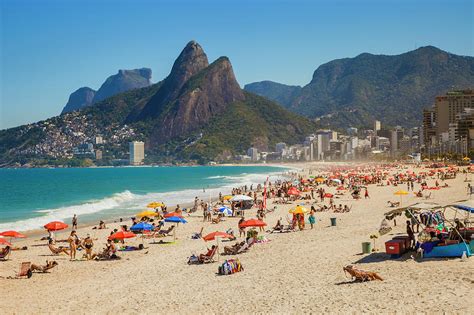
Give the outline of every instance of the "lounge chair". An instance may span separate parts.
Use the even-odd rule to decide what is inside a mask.
[[[212,251],[210,255],[206,255],[203,257],[204,258],[199,260],[201,264],[208,263],[213,263],[214,261],[214,257],[218,249],[217,245],[213,251]]]
[[[11,252],[11,250],[10,246],[8,246],[6,247],[0,251],[0,260],[6,260],[9,258],[7,258]]]
[[[31,262],[22,262],[20,265],[20,270],[18,274],[17,272],[17,278],[25,277],[30,278],[31,278],[32,274],[31,267]]]
[[[156,237],[160,237],[173,236],[169,233],[173,232],[175,226],[174,225],[169,228],[165,230],[160,230],[157,232]]]

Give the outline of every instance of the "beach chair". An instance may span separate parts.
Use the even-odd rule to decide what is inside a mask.
[[[430,193],[425,195],[424,197],[426,200],[431,199],[431,191]]]
[[[25,277],[30,278],[31,278],[32,274],[31,267],[31,262],[22,262],[20,265],[20,270],[18,274],[17,273],[17,278]]]
[[[200,263],[213,263],[215,261],[214,258],[215,255],[218,249],[218,247],[216,246],[209,256],[205,256],[201,261],[200,259]]]
[[[0,260],[7,260],[9,255],[10,255],[11,251],[11,249],[8,245],[7,247],[3,249],[0,253]]]

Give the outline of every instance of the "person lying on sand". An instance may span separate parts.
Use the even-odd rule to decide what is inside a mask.
[[[47,259],[46,264],[47,265],[41,265],[31,264],[30,270],[33,272],[36,271],[43,273],[45,273],[49,270],[53,268],[59,264],[55,261],[48,261]]]
[[[50,250],[54,255],[58,255],[62,253],[64,253],[68,255],[70,254],[68,250],[66,248],[59,246],[61,247],[55,247],[53,244],[53,240],[50,239],[48,242],[48,246]]]

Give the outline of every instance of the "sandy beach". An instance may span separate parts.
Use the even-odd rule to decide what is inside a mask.
[[[28,250],[14,251],[9,260],[0,262],[0,314],[74,313],[176,313],[180,314],[229,313],[233,314],[254,313],[294,314],[331,312],[338,313],[472,313],[472,293],[474,289],[474,259],[426,259],[418,261],[405,254],[401,259],[391,259],[385,254],[384,242],[399,233],[405,233],[405,218],[399,218],[397,227],[375,241],[379,252],[362,255],[361,243],[371,241],[369,236],[377,232],[384,213],[390,210],[386,202],[400,200],[392,194],[401,187],[369,185],[370,199],[353,200],[348,192],[334,203],[352,206],[350,213],[317,212],[315,228],[293,233],[266,234],[269,242],[255,245],[247,252],[237,256],[220,256],[218,262],[204,265],[187,265],[187,259],[193,253],[204,253],[214,243],[191,239],[191,235],[204,227],[203,235],[232,228],[238,233],[237,224],[239,218],[228,218],[218,224],[203,223],[201,210],[187,218],[188,223],[179,225],[176,235],[178,239],[175,244],[145,244],[146,250],[120,253],[122,259],[117,261],[70,261],[67,255],[51,256],[48,247],[34,235],[15,243],[16,246],[28,245]],[[450,187],[434,191],[430,200],[442,205],[467,198],[465,177],[461,174],[454,179],[446,180]],[[20,262],[29,261],[42,264],[52,258],[60,264],[47,274],[34,273],[31,279],[7,279],[3,277],[14,276]],[[341,267],[352,264],[362,269],[378,272],[385,281],[354,283],[344,273]],[[228,276],[216,276],[217,268],[225,259],[237,257],[241,260],[245,271]],[[275,212],[267,214],[265,221],[270,229],[281,216],[284,222],[289,209],[298,204],[274,205],[270,199],[268,208],[276,206]],[[95,251],[103,247],[110,230],[92,230],[90,226],[79,227],[78,235],[82,237],[89,233],[95,239]],[[421,201],[411,193],[403,198],[403,206]],[[317,168],[318,164],[300,164],[306,177],[310,168]],[[67,238],[68,231],[56,233],[58,239]],[[255,217],[256,208],[246,213],[246,218]],[[139,238],[127,240],[127,244],[140,244]],[[337,217],[337,226],[330,226],[331,217]],[[427,183],[432,186],[435,180],[430,178]],[[415,192],[420,188],[415,183]],[[118,227],[110,223],[108,227]]]

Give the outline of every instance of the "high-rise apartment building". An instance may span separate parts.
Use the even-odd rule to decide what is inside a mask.
[[[435,103],[434,107],[435,111],[436,127],[436,133],[437,137],[440,137],[442,133],[449,132],[450,123],[451,124],[456,122],[456,115],[463,112],[465,108],[474,108],[474,90],[457,90],[449,92],[442,96],[437,96],[435,99]]]
[[[130,165],[142,165],[144,160],[145,155],[144,154],[144,142],[138,141],[134,141],[129,143],[129,150],[130,158],[129,156]]]

